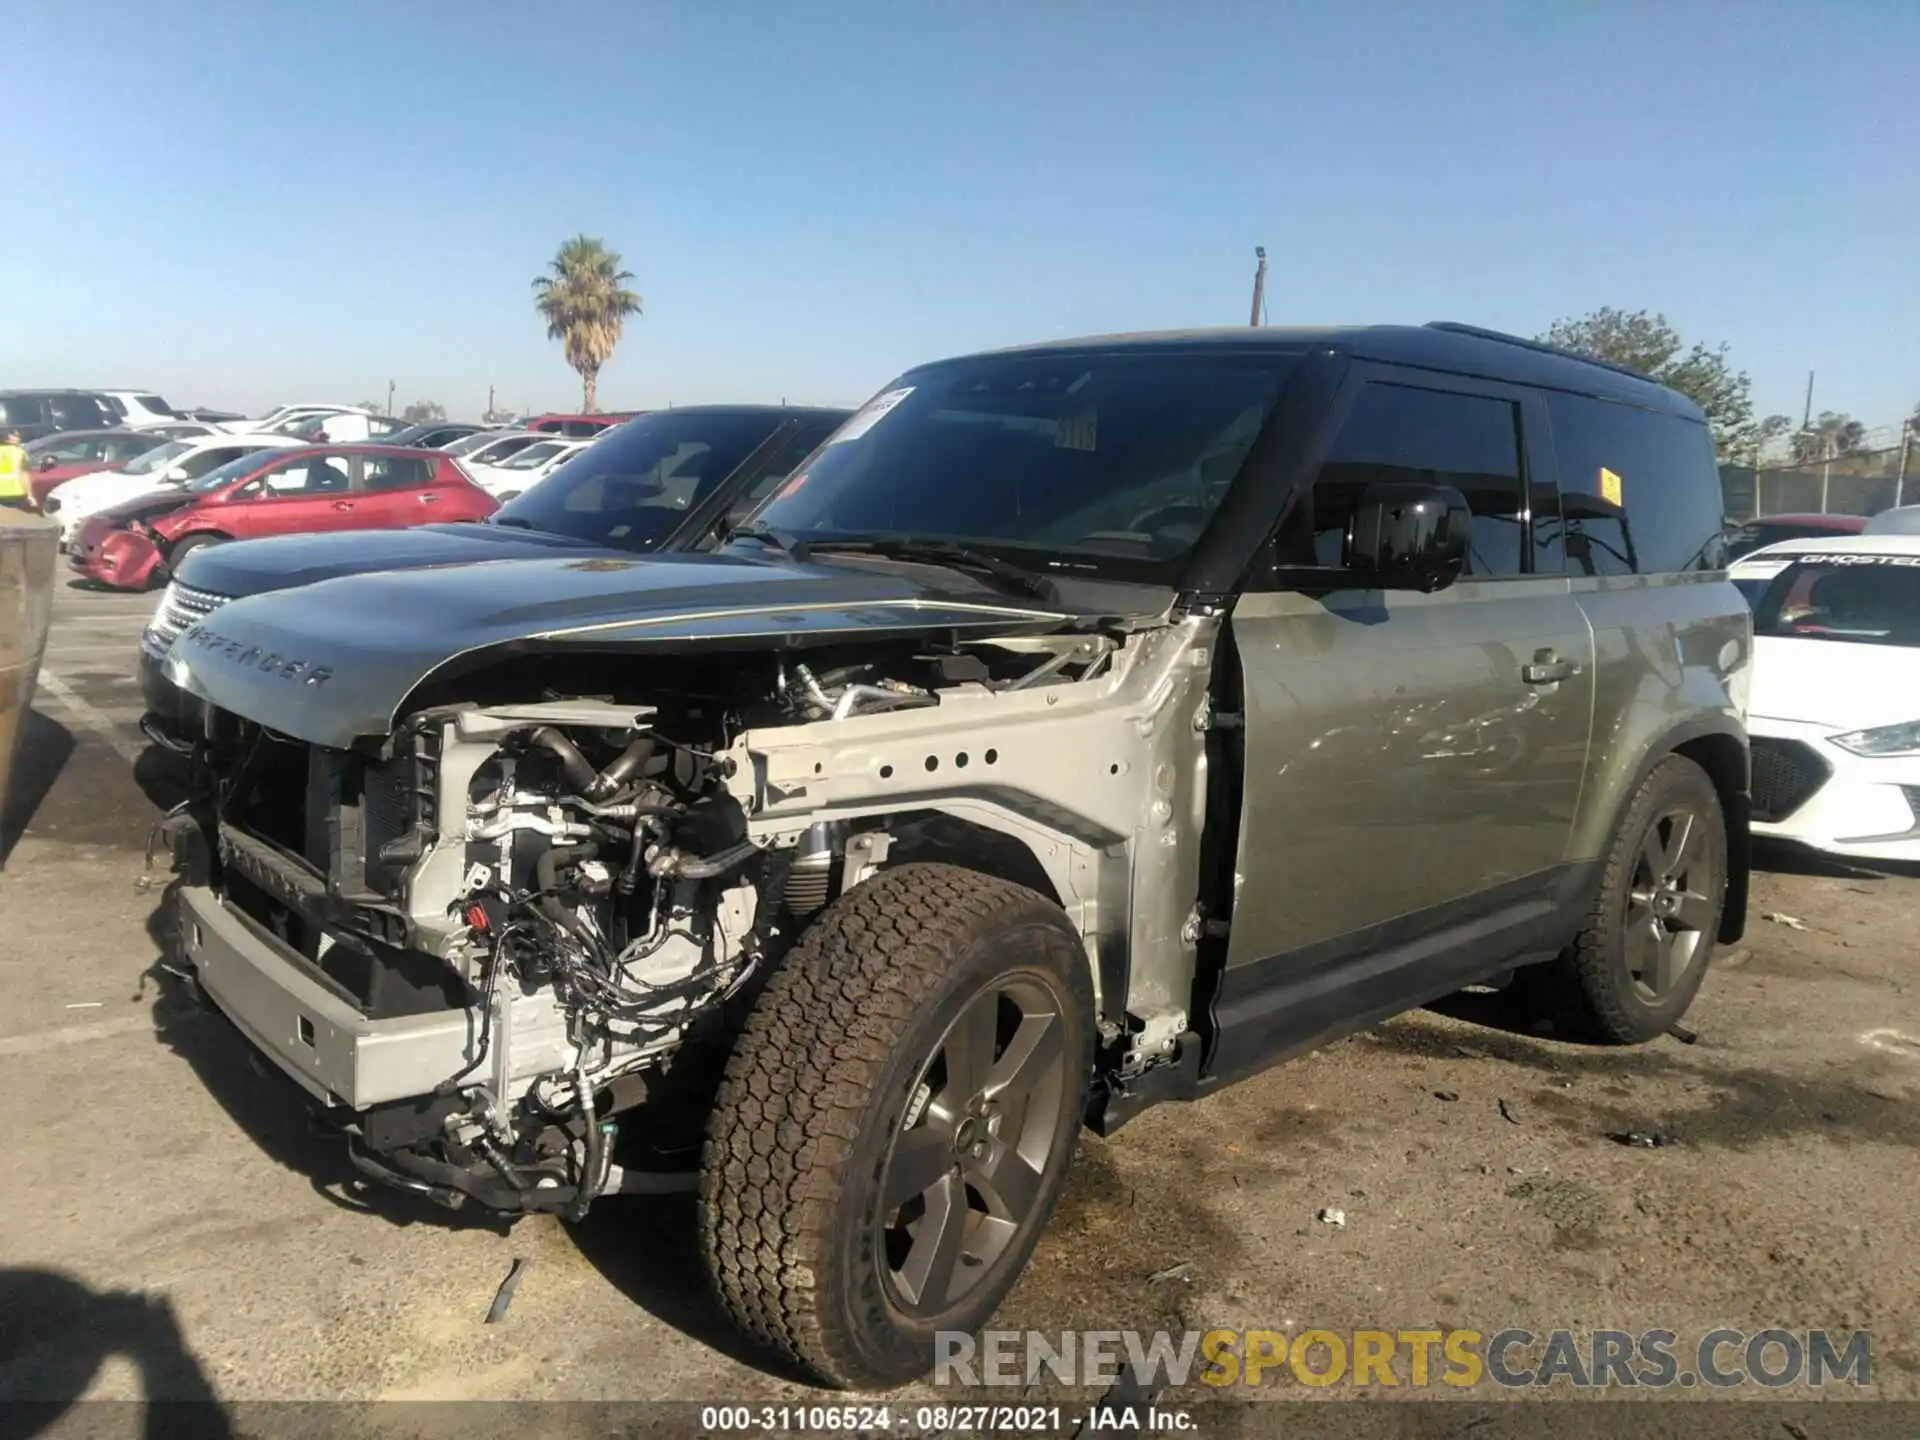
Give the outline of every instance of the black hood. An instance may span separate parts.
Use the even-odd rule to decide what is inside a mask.
[[[400,707],[421,683],[455,663],[482,663],[489,652],[558,653],[761,642],[801,647],[830,640],[935,631],[964,636],[1045,632],[1073,623],[1069,613],[985,591],[961,575],[796,562],[776,554],[676,554],[656,558],[576,556],[355,575],[233,601],[178,638],[165,661],[171,680],[225,710],[312,743],[338,747],[389,731]]]
[[[193,502],[195,496],[183,487],[157,489],[95,512],[95,515],[115,527],[124,526],[135,520],[149,521],[185,507]]]
[[[553,533],[484,523],[430,525],[397,530],[365,530],[282,536],[197,549],[184,561],[176,578],[185,586],[228,597],[243,597],[364,573],[549,556],[633,558],[633,552],[617,550]]]

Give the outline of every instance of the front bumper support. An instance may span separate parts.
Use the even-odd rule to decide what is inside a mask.
[[[208,887],[183,886],[179,892],[180,945],[202,989],[266,1058],[322,1103],[358,1110],[429,1093],[449,1077],[467,1069],[477,1057],[479,1015],[464,1010],[372,1020],[331,987],[305,960],[267,931],[227,905]]]

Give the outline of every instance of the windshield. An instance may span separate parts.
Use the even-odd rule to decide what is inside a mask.
[[[165,471],[173,462],[194,448],[190,441],[172,441],[146,451],[123,467],[121,473],[129,475],[151,475]]]
[[[136,402],[149,412],[164,415],[178,415],[162,398],[155,395],[135,395]]]
[[[713,494],[785,419],[780,413],[703,413],[695,411],[644,416],[613,430],[591,446],[581,449],[496,514],[494,523],[511,523],[621,548],[647,550],[670,537],[690,510]]]
[[[1920,556],[1851,554],[1801,555],[1774,576],[1736,577],[1736,583],[1755,608],[1755,637],[1791,638],[1911,647],[1920,645]]]
[[[801,541],[856,535],[936,539],[980,548],[1016,550],[1027,563],[1050,552],[1059,566],[1168,583],[1224,498],[1298,356],[1264,348],[1254,355],[1179,351],[1049,352],[978,357],[912,371],[853,415],[756,516],[753,523]]]
[[[190,483],[188,488],[195,493],[206,493],[245,476],[260,467],[266,450],[272,447],[262,447],[230,461],[207,472]]]
[[[530,445],[500,464],[499,468],[509,470],[521,470],[532,469],[552,458],[566,448],[561,442],[548,441]]]
[[[470,455],[485,446],[496,443],[501,438],[494,432],[482,431],[464,436],[441,447],[450,455],[457,457]]]

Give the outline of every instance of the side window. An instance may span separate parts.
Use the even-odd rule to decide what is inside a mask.
[[[415,488],[427,485],[432,479],[433,463],[423,458],[375,455],[362,458],[362,488],[371,491],[384,491]]]
[[[1563,511],[1560,544],[1566,571],[1574,575],[1653,574],[1723,568],[1726,532],[1724,499],[1710,437],[1704,425],[1684,418],[1578,395],[1555,393],[1547,401]]]
[[[0,397],[0,423],[15,426],[43,424],[46,419],[43,402],[35,396]]]
[[[1467,499],[1474,521],[1466,574],[1481,577],[1521,574],[1524,510],[1518,407],[1508,400],[1369,381],[1356,397],[1313,483],[1308,504],[1294,506],[1282,528],[1279,545],[1281,564],[1340,568],[1347,525],[1361,493],[1372,483],[1410,482],[1452,487]]]
[[[257,491],[249,487],[251,496],[309,496],[347,491],[350,487],[343,460],[315,455],[310,458],[296,458],[279,464],[259,478],[254,484],[263,488]]]

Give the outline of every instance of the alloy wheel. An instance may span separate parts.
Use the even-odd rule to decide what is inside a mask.
[[[894,1305],[910,1316],[929,1319],[951,1309],[979,1283],[1043,1205],[1044,1181],[1060,1129],[1060,1110],[1069,1094],[1065,1030],[1058,1002],[1047,988],[1033,980],[999,980],[971,998],[923,1063],[900,1128],[890,1147],[882,1173],[878,1242]]]
[[[1627,967],[1641,999],[1657,1004],[1671,994],[1705,953],[1715,920],[1713,848],[1706,833],[1707,821],[1690,807],[1682,806],[1663,812],[1648,829],[1637,854],[1627,901],[1625,940]]]

